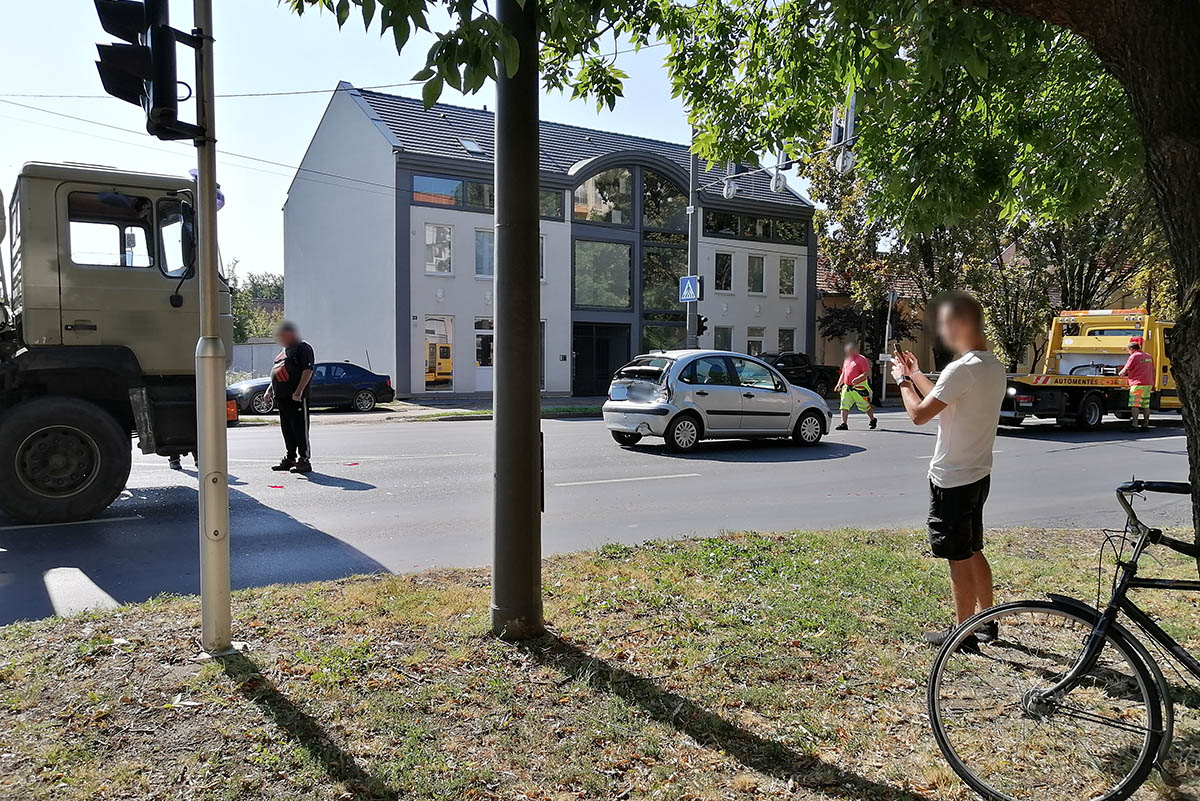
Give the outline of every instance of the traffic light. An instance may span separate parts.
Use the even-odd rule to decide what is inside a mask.
[[[698,337],[704,335],[708,329],[708,317],[703,315],[698,315],[697,319],[696,336]]]
[[[112,96],[143,108],[146,112],[148,132],[161,139],[186,139],[203,137],[203,130],[197,126],[179,121],[178,112],[176,48],[178,40],[194,47],[194,38],[169,27],[169,0],[94,0],[102,28],[126,44],[97,44],[99,56],[97,67],[105,91]]]

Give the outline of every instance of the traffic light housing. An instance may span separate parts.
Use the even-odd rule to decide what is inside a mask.
[[[162,140],[201,138],[204,131],[196,125],[178,121],[178,110],[176,46],[179,41],[194,47],[194,38],[169,27],[169,2],[164,0],[94,0],[102,28],[125,43],[97,45],[99,57],[97,67],[104,88],[107,93],[126,102],[141,106],[146,112],[148,132]]]
[[[696,334],[697,337],[704,335],[708,329],[708,325],[709,317],[702,315],[698,315],[697,319]]]

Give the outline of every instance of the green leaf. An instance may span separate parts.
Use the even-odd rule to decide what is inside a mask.
[[[350,4],[349,0],[339,0],[336,7],[336,14],[337,24],[340,29],[343,26],[349,17],[350,9]]]
[[[393,22],[393,36],[397,53],[401,52],[409,39],[411,31],[409,23],[407,18],[402,16],[395,16]]]
[[[424,104],[427,109],[436,104],[443,90],[443,80],[440,76],[436,76],[425,82],[422,89],[422,97]]]
[[[362,14],[364,22],[364,29],[368,31],[376,12],[376,0],[361,0],[362,10]]]

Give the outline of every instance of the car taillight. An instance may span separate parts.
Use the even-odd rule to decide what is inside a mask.
[[[385,385],[390,388],[392,385],[391,381],[390,376],[386,377],[385,378]]]
[[[1032,395],[1024,394],[1019,394],[1014,396],[1015,402],[1020,403],[1027,403],[1032,404],[1036,398]]]

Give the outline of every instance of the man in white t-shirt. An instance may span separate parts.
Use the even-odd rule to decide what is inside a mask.
[[[935,385],[922,373],[914,353],[897,351],[893,356],[892,372],[899,386],[906,411],[917,426],[938,418],[938,437],[928,473],[930,485],[929,539],[933,555],[949,560],[951,585],[958,623],[994,604],[992,572],[983,551],[983,508],[989,494],[993,445],[1007,381],[1003,365],[986,346],[982,306],[966,292],[949,292],[936,300],[938,335],[959,357],[943,369]],[[996,637],[995,624],[984,627],[963,644],[970,648]],[[945,641],[949,631],[928,632],[924,639],[936,646]]]

